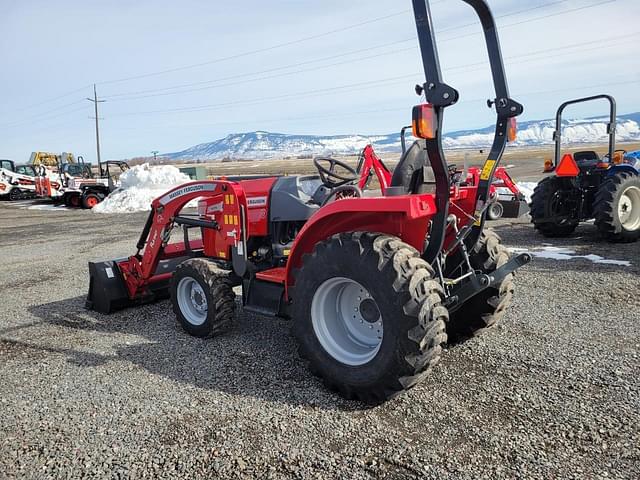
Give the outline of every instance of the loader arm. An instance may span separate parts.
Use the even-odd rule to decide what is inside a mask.
[[[106,313],[150,297],[160,298],[166,295],[166,284],[171,277],[176,263],[188,257],[198,255],[203,246],[201,241],[190,242],[187,237],[184,242],[169,244],[171,232],[176,224],[220,230],[221,226],[217,222],[202,215],[181,217],[179,212],[193,199],[214,197],[227,198],[233,197],[233,207],[241,221],[237,228],[244,229],[244,218],[240,211],[247,208],[243,190],[236,182],[221,181],[201,181],[184,184],[169,191],[153,200],[149,215],[137,244],[137,252],[128,258],[112,261],[89,264],[91,280],[87,305],[91,308]]]
[[[436,203],[438,212],[433,221],[428,245],[422,256],[432,264],[442,250],[446,234],[450,189],[450,182],[447,163],[442,145],[442,133],[444,109],[456,103],[459,98],[459,92],[442,81],[442,77],[431,12],[428,0],[413,0],[413,6],[426,81],[421,89],[428,103],[433,106],[436,120],[434,138],[425,138],[427,152],[436,180]],[[491,150],[481,172],[477,195],[475,216],[476,220],[472,233],[466,238],[469,247],[476,243],[483,228],[485,207],[489,198],[491,184],[508,139],[509,120],[523,113],[523,106],[510,98],[496,25],[490,9],[485,0],[462,0],[474,9],[480,20],[484,32],[495,91],[495,99],[488,101],[490,107],[495,106],[497,116],[495,136]]]

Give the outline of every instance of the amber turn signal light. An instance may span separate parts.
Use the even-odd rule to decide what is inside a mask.
[[[412,124],[413,136],[417,138],[428,139],[435,139],[437,131],[436,117],[433,105],[429,104],[422,104],[413,107],[412,116]]]
[[[517,136],[517,121],[516,117],[511,117],[508,121],[508,125],[507,138],[509,142],[512,142],[516,140]]]

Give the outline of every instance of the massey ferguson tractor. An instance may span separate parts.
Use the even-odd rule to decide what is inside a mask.
[[[225,180],[197,181],[176,187],[155,200],[132,257],[89,263],[90,280],[87,307],[106,314],[117,309],[169,297],[177,319],[187,333],[199,337],[217,335],[232,325],[236,306],[234,287],[241,286],[243,309],[263,315],[290,318],[301,356],[308,362],[311,371],[344,396],[377,404],[417,384],[438,361],[446,340],[460,341],[492,327],[504,314],[514,293],[513,272],[531,260],[529,254],[511,256],[496,234],[483,228],[493,176],[508,141],[516,137],[515,119],[524,108],[509,96],[495,22],[485,0],[464,0],[479,15],[485,35],[495,88],[496,131],[492,149],[481,171],[478,184],[462,185],[452,181],[442,147],[443,113],[458,101],[459,92],[442,81],[428,0],[412,0],[426,80],[416,91],[425,95],[427,103],[413,107],[412,126],[416,141],[406,150],[392,174],[383,196],[360,197],[354,169],[336,159],[315,160],[318,176],[229,177]],[[171,243],[171,232],[178,226],[184,227],[182,241]],[[198,198],[197,213],[181,212],[186,204]],[[202,234],[196,239],[188,232],[196,227]]]
[[[559,108],[556,115],[555,146],[555,159],[545,162],[545,172],[554,173],[539,182],[532,195],[531,216],[535,228],[546,237],[561,237],[570,235],[576,229],[580,222],[595,219],[595,224],[602,237],[612,242],[634,242],[640,238],[640,162],[635,156],[627,155],[626,150],[615,150],[616,122],[616,103],[614,98],[608,95],[598,95],[565,102]],[[594,151],[582,151],[561,156],[562,124],[562,114],[569,105],[605,99],[610,105],[607,132],[609,136],[609,152],[602,158]]]

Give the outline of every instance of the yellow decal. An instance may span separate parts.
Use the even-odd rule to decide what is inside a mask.
[[[238,217],[237,215],[233,215],[233,223],[234,225],[238,225],[239,221],[238,223]]]
[[[219,251],[219,257],[222,258],[226,258],[226,252],[222,251]]]
[[[487,160],[484,165],[481,174],[480,179],[483,180],[487,180],[489,179],[494,166],[497,162],[494,160]]]
[[[289,256],[290,252],[290,249],[284,249],[283,252],[284,256]]]

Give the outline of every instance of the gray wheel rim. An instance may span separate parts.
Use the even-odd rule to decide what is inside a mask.
[[[207,299],[204,291],[198,282],[193,277],[183,277],[178,284],[176,294],[177,299],[180,310],[184,318],[191,324],[195,326],[200,326],[206,321],[208,308]]]
[[[623,192],[618,203],[618,216],[621,223],[624,228],[629,231],[634,231],[640,229],[640,188],[635,186],[631,186],[626,189]]]
[[[494,202],[489,208],[490,212],[490,217],[493,219],[497,219],[501,217],[502,215],[503,208],[501,204],[497,202]]]
[[[383,323],[378,306],[366,288],[356,281],[342,277],[334,277],[323,282],[318,288],[314,294],[311,307],[311,315],[314,332],[320,344],[329,355],[339,362],[347,365],[356,366],[366,364],[376,356],[382,343],[383,333]]]

